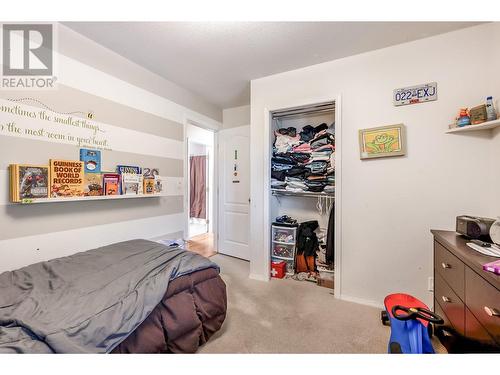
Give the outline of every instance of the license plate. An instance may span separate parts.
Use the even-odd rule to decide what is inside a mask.
[[[395,89],[393,95],[393,103],[395,106],[399,106],[437,100],[437,85],[436,81],[431,83],[425,84],[404,88]]]

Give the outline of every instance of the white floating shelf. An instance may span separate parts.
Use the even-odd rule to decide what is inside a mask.
[[[72,197],[46,198],[42,198],[26,199],[22,201],[18,202],[13,202],[10,204],[16,204],[27,205],[31,204],[52,203],[72,202],[79,201],[89,201],[112,200],[127,199],[150,198],[156,198],[166,196],[165,194],[138,194],[136,195],[119,195],[97,196],[82,196]]]
[[[446,133],[453,133],[466,132],[484,130],[489,130],[500,126],[500,119],[496,119],[498,120],[489,121],[474,125],[465,125],[467,126],[453,128],[448,130]]]

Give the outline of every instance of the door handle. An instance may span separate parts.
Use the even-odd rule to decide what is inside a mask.
[[[440,297],[442,298],[443,302],[448,303],[452,302],[451,301],[451,299],[445,296]]]
[[[496,310],[498,309],[487,307],[489,306],[484,306],[484,309],[488,316],[489,315],[491,317],[500,317],[500,311]]]
[[[443,269],[450,269],[451,267],[451,265],[443,262],[441,265]]]

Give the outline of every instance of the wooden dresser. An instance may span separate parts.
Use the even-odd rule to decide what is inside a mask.
[[[483,270],[481,265],[499,259],[480,254],[467,246],[468,240],[454,232],[450,231],[432,230],[434,237],[434,311],[445,319],[445,324],[437,329],[437,335],[450,352],[500,352],[500,276]]]

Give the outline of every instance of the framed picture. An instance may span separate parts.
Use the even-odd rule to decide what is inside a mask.
[[[360,159],[365,159],[406,155],[406,151],[405,128],[403,124],[396,124],[387,126],[364,129],[359,130]]]

